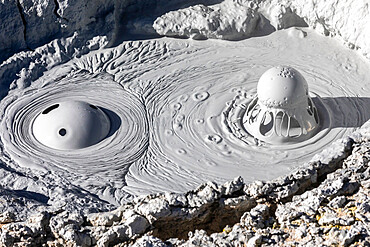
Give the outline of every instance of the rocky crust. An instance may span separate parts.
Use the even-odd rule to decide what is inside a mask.
[[[254,36],[263,31],[267,25],[262,16],[256,9],[249,6],[254,6],[252,2],[247,6],[244,6],[237,2],[230,1],[226,1],[221,4],[210,6],[198,5],[176,11],[170,12],[156,19],[153,25],[154,29],[161,35],[179,37],[189,37],[198,40],[210,38],[216,39],[237,40]]]
[[[114,6],[114,1],[79,1],[57,0],[31,1],[33,0],[17,0],[13,1],[7,0],[2,0],[0,3],[0,61],[1,61],[14,53],[23,50],[32,50],[51,41],[56,38],[69,37],[78,32],[85,35],[87,39],[97,36],[104,25],[104,32],[99,34],[106,34],[113,30],[116,21],[113,16]]]
[[[254,36],[265,35],[277,30],[292,27],[303,27],[308,26],[327,36],[337,37],[349,47],[360,51],[365,57],[370,58],[370,31],[368,23],[370,21],[369,6],[365,1],[355,0],[339,2],[333,0],[327,1],[310,1],[310,2],[294,0],[225,0],[222,3],[210,6],[200,5],[169,12],[157,18],[153,25],[158,34],[167,36],[180,37],[186,37],[196,39],[204,39],[211,38],[216,39],[237,40]]]
[[[123,0],[119,1],[111,0],[81,0],[77,1],[67,0],[0,0],[0,63],[19,51],[31,51],[54,40],[78,35],[84,42],[97,36],[105,36],[110,45],[116,45],[126,39],[130,31],[138,33],[142,35],[152,35],[156,33],[151,27],[153,20],[167,11],[196,4],[215,4],[220,0],[173,0],[169,1],[165,0]]]
[[[269,182],[257,181],[251,184],[244,184],[240,177],[221,186],[210,182],[201,185],[196,189],[183,194],[167,193],[155,194],[136,198],[131,202],[123,205],[112,211],[101,213],[85,213],[75,210],[61,209],[57,211],[43,210],[23,221],[16,221],[17,217],[12,212],[4,211],[0,216],[0,244],[4,246],[181,246],[329,246],[337,245],[350,246],[368,246],[370,242],[370,166],[370,134],[368,130],[370,122],[351,136],[334,144],[332,148],[338,149],[340,154],[325,158],[328,162],[315,161],[288,175]]]

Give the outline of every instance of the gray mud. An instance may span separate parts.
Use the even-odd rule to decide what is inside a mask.
[[[1,114],[0,173],[0,246],[339,246],[370,246],[370,174],[369,165],[370,153],[369,90],[369,5],[361,0],[311,2],[263,0],[220,1],[216,0],[172,1],[78,1],[48,0],[35,2],[2,0],[0,4],[0,77]],[[259,75],[267,68],[287,60],[299,69],[312,81],[314,94],[325,96],[322,102],[331,117],[326,129],[332,131],[307,153],[302,148],[298,159],[294,164],[294,153],[290,158],[263,162],[265,171],[259,171],[260,177],[246,176],[234,178],[239,172],[228,165],[234,163],[219,149],[220,135],[211,135],[196,129],[189,119],[202,124],[202,119],[191,119],[209,113],[208,109],[227,109],[225,102],[239,97],[244,91],[235,89],[225,93],[225,81],[236,84],[249,80],[247,91],[251,91]],[[119,120],[131,128],[110,134],[110,140],[100,146],[111,155],[105,156],[95,150],[87,150],[82,159],[78,154],[54,156],[30,141],[30,136],[20,126],[27,125],[37,109],[55,101],[52,95],[82,98],[88,93],[96,104],[117,109],[117,113],[133,112],[130,117]],[[197,161],[186,149],[177,146],[184,138],[202,146],[185,146],[195,152],[222,155],[209,155],[220,163]],[[176,145],[165,142],[168,134],[183,133],[180,126],[191,134],[179,135]],[[152,39],[161,35],[202,40],[203,41],[162,39],[138,41],[144,37]],[[246,55],[255,54],[248,68],[251,73],[241,71],[246,65],[240,46]],[[177,104],[188,89],[192,104]],[[153,105],[152,119],[145,119],[148,113],[147,103]],[[196,87],[199,77],[208,88]],[[163,113],[162,122],[154,121],[156,114]],[[242,146],[238,139],[234,151],[240,151]],[[214,41],[204,39],[226,39],[234,42]],[[233,78],[229,76],[229,71],[241,73]],[[160,129],[167,124],[176,131]],[[293,57],[300,48],[304,56]],[[158,160],[158,150],[167,152]],[[181,116],[181,111],[187,111],[190,117]],[[176,161],[168,167],[168,157]],[[254,53],[257,48],[265,49],[263,53]],[[145,152],[149,144],[153,153]],[[105,97],[113,91],[115,97]],[[223,92],[228,98],[218,98]],[[170,166],[174,172],[168,177]],[[214,87],[214,79],[220,83]]]

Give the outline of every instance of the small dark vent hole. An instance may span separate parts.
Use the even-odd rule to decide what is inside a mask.
[[[51,111],[59,107],[59,104],[54,104],[56,105],[53,105],[49,107],[42,112],[42,114],[47,114]]]
[[[66,129],[63,128],[59,130],[59,135],[61,136],[65,136],[67,132],[66,133]]]
[[[97,110],[98,109],[95,105],[91,105],[90,103],[90,107]]]

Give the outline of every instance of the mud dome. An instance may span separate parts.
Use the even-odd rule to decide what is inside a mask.
[[[52,84],[44,78],[34,85],[38,87],[31,87],[19,94],[14,95],[3,100],[2,112],[6,112],[1,127],[7,130],[1,133],[1,138],[5,140],[4,146],[8,155],[19,165],[36,170],[61,172],[65,178],[69,178],[76,184],[94,193],[100,194],[100,197],[114,203],[114,193],[120,199],[125,196],[114,191],[126,185],[124,177],[128,170],[129,166],[146,152],[148,144],[148,127],[144,105],[137,95],[122,88],[119,84],[115,83],[111,76],[101,73],[97,76],[85,72],[78,72],[63,80],[53,77]],[[33,124],[39,113],[55,103],[68,100],[74,100],[87,101],[91,104],[98,106],[109,118],[111,123],[108,133],[104,139],[95,145],[79,149],[58,150],[42,144],[35,137],[33,131]],[[105,190],[110,190],[109,194]]]
[[[73,184],[87,190],[112,203],[121,203],[132,195],[166,191],[184,192],[206,181],[224,182],[240,175],[246,183],[256,180],[269,180],[288,173],[310,160],[332,142],[349,134],[369,119],[368,105],[370,92],[368,64],[360,59],[356,53],[343,47],[334,40],[327,39],[306,28],[293,28],[276,32],[271,35],[237,42],[176,40],[164,38],[158,40],[126,42],[115,48],[93,52],[47,72],[27,89],[14,90],[1,102],[3,154],[23,167],[48,171],[56,171]],[[320,131],[312,138],[296,144],[274,145],[261,142],[248,135],[240,125],[240,113],[256,94],[257,81],[266,70],[280,64],[286,64],[299,70],[308,82],[311,97],[318,110],[321,123]],[[105,110],[114,126],[106,139],[96,145],[77,151],[57,151],[36,145],[29,133],[31,121],[40,110],[56,102],[67,100],[85,100]]]

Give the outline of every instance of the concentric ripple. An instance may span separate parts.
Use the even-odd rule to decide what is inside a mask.
[[[266,44],[250,41],[239,44],[216,44],[212,47],[205,47],[203,51],[189,57],[175,67],[154,72],[162,75],[151,89],[151,93],[148,97],[148,111],[152,125],[151,132],[152,136],[149,147],[149,165],[141,164],[141,169],[131,167],[128,176],[128,185],[133,184],[140,188],[127,188],[135,193],[149,186],[156,191],[167,190],[182,191],[194,187],[199,183],[209,180],[221,182],[241,175],[248,183],[258,179],[271,179],[288,173],[307,162],[316,154],[320,152],[334,141],[349,134],[369,119],[369,114],[366,109],[369,99],[361,96],[369,92],[369,87],[364,80],[361,62],[351,64],[358,67],[351,71],[346,71],[344,63],[346,56],[352,55],[337,53],[338,46],[328,43],[320,43],[321,47],[316,57],[312,60],[312,54],[316,54],[310,47],[323,40],[315,36],[310,40],[295,40],[297,46],[287,45],[287,40],[279,40]],[[243,127],[242,119],[246,106],[256,93],[256,88],[259,77],[268,69],[279,64],[288,64],[302,73],[309,84],[310,94],[318,110],[321,123],[320,131],[308,140],[296,144],[276,145],[262,143],[249,135]],[[360,84],[352,88],[351,81]],[[341,59],[337,60],[331,58],[334,54]],[[306,50],[300,48],[308,46]]]
[[[122,198],[124,193],[139,194],[166,191],[186,191],[205,181],[224,182],[237,176],[242,176],[246,182],[276,178],[304,164],[334,141],[349,134],[369,119],[370,89],[368,63],[361,61],[355,53],[328,39],[307,30],[308,35],[301,36],[297,29],[280,31],[268,36],[235,42],[176,40],[168,39],[128,42],[114,48],[97,51],[72,61],[55,71],[44,76],[25,90],[15,91],[2,100],[0,107],[2,116],[0,137],[4,145],[4,153],[22,166],[63,173],[66,178],[71,180],[92,192],[112,198]],[[319,111],[321,130],[311,138],[301,143],[285,145],[263,144],[248,135],[242,125],[242,117],[247,103],[255,96],[258,78],[268,69],[281,64],[292,66],[302,73],[308,83],[311,97]],[[73,99],[93,104],[103,109],[115,124],[106,139],[88,148],[66,152],[49,149],[38,144],[30,133],[30,126],[38,112],[53,103]]]
[[[87,184],[91,187],[92,185],[103,188],[108,185],[114,188],[120,188],[125,185],[124,176],[127,172],[130,164],[142,156],[148,146],[148,127],[145,109],[140,99],[134,94],[124,89],[103,73],[98,77],[82,73],[55,82],[50,85],[46,85],[41,88],[32,88],[15,95],[8,96],[1,102],[1,111],[4,117],[1,122],[1,128],[6,131],[1,131],[1,137],[4,143],[4,150],[15,161],[22,166],[51,171],[62,172],[65,177],[76,179],[76,184],[81,185]],[[110,132],[106,138],[93,146],[74,150],[58,150],[47,147],[36,140],[32,132],[32,123],[40,112],[55,103],[69,100],[77,100],[84,101],[97,106],[105,112],[110,119],[111,125]]]
[[[348,97],[345,103],[340,98],[320,96],[318,85],[311,85],[312,96],[322,121],[321,131],[308,140],[296,144],[276,145],[261,143],[248,134],[243,127],[243,112],[254,95],[258,75],[268,68],[250,68],[246,71],[255,71],[241,79],[233,77],[229,79],[227,74],[218,73],[212,69],[222,64],[208,67],[197,74],[197,80],[204,82],[203,86],[196,86],[191,79],[187,79],[187,72],[183,77],[176,75],[176,80],[181,81],[181,85],[169,94],[163,95],[168,106],[161,105],[156,107],[161,108],[162,112],[158,114],[154,123],[155,135],[158,141],[156,153],[162,150],[164,156],[178,166],[217,178],[230,178],[241,175],[248,181],[285,174],[297,166],[306,162],[315,154],[319,152],[335,140],[348,134],[353,130],[355,126],[359,127],[365,121],[363,113],[367,106]],[[319,85],[323,86],[326,80],[325,75],[320,75]],[[339,95],[344,92],[332,88],[330,92],[335,92]],[[208,95],[199,100],[198,95]],[[212,73],[212,79],[207,78]],[[314,81],[309,76],[308,81]],[[159,99],[156,103],[161,104]],[[162,97],[156,95],[157,99]]]

